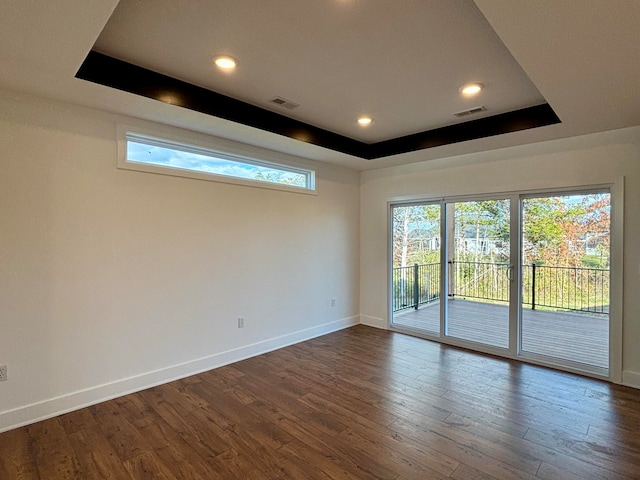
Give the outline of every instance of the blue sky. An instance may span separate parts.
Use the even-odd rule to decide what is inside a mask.
[[[248,179],[270,181],[256,177],[260,174],[273,176],[273,183],[285,183],[303,187],[307,184],[305,174],[291,172],[218,158],[151,145],[129,140],[127,147],[127,160],[142,163],[165,166],[194,171]]]

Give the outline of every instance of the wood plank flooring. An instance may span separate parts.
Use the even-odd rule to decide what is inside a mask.
[[[640,391],[590,379],[453,348],[417,338],[363,326],[357,326],[208,372],[96,405],[72,413],[0,434],[0,480],[114,479],[386,479],[390,480],[433,479],[484,480],[491,479],[640,479]]]
[[[607,317],[578,313],[541,310],[533,310],[526,308],[523,312],[522,346],[523,351],[572,361],[606,369],[609,361],[609,326]],[[460,299],[448,300],[449,316],[449,336],[503,348],[508,348],[508,306]],[[440,308],[439,301],[422,306],[419,310],[407,310],[394,314],[394,324],[437,335],[440,325]]]

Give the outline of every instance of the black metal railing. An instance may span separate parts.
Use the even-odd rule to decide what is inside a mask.
[[[608,314],[609,282],[609,270],[592,268],[548,266],[532,264],[522,265],[522,304],[534,309],[541,307],[545,308],[601,314]],[[449,261],[448,297],[470,298],[492,302],[509,302],[511,272],[507,263]],[[403,267],[394,267],[393,272],[393,311],[414,308],[439,300],[440,290],[440,263],[433,263]]]
[[[452,280],[449,285],[449,297],[461,297],[488,300],[496,302],[508,302],[510,282],[508,276],[509,265],[504,263],[449,261],[449,275]]]
[[[393,310],[397,311],[408,308],[413,308],[418,309],[419,305],[428,303],[439,300],[440,290],[440,263],[433,263],[431,264],[416,264],[406,267],[397,267],[393,268]]]
[[[601,314],[609,314],[609,301],[610,273],[608,269],[587,268],[579,267],[541,266],[533,263],[523,266],[522,277],[522,303],[534,309],[541,307]]]

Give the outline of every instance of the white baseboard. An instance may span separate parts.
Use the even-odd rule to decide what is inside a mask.
[[[387,323],[384,319],[365,315],[360,314],[360,322],[361,324],[382,329],[388,329]]]
[[[359,324],[361,317],[355,316],[342,319],[245,346],[165,368],[67,394],[6,411],[0,413],[0,433],[6,431],[53,417],[131,393],[207,371],[271,351]]]
[[[623,385],[635,388],[640,389],[640,372],[636,372],[628,370],[622,371],[622,383]]]

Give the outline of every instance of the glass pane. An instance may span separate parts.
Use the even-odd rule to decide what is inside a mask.
[[[447,204],[448,259],[447,335],[469,341],[508,349],[509,345],[510,252],[510,220],[508,200],[487,200]]]
[[[397,326],[407,327],[436,335],[440,333],[440,309],[439,305],[440,295],[440,236],[441,208],[439,204],[427,204],[421,205],[392,207],[393,260],[392,281],[392,323]]]
[[[610,235],[610,193],[595,194],[578,194],[524,199],[522,203],[523,219],[523,244],[521,351],[542,355],[607,369],[609,362],[609,295]]]
[[[198,153],[174,146],[162,146],[152,142],[147,143],[142,141],[127,139],[127,161],[170,168],[251,180],[305,188],[309,188],[309,173],[290,169],[271,167],[238,160],[233,160],[216,156],[214,152],[208,155],[205,151]]]

